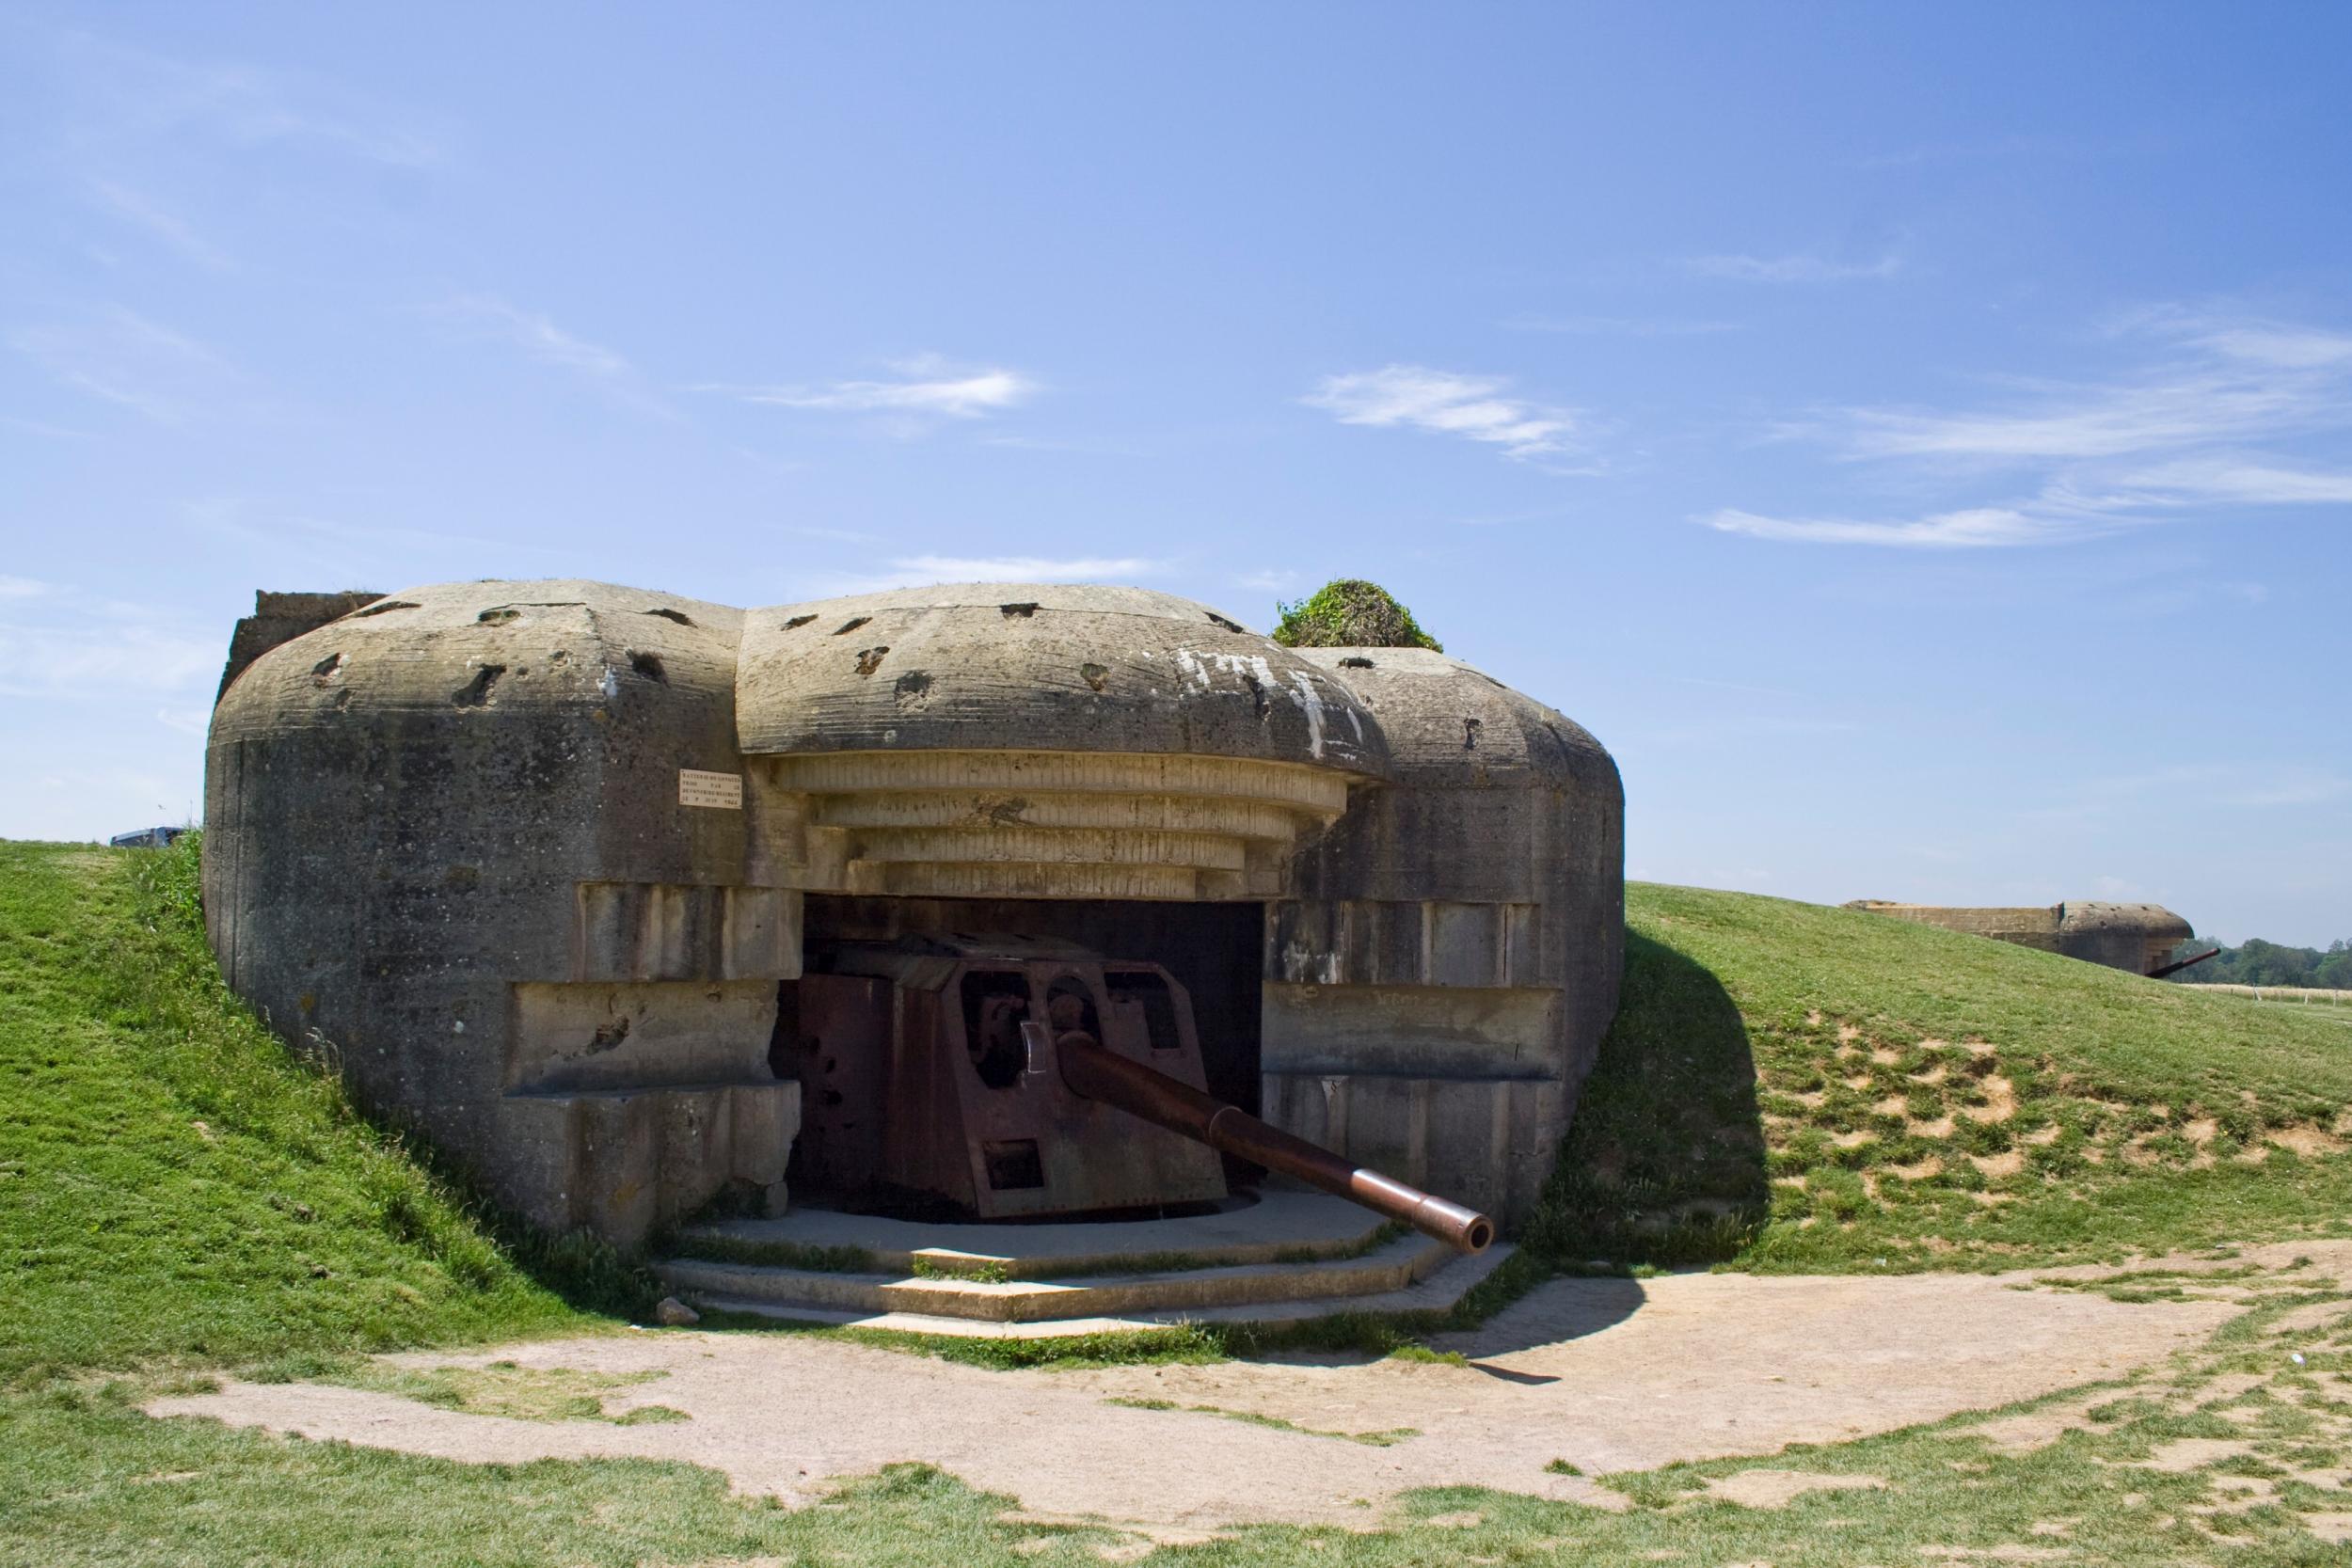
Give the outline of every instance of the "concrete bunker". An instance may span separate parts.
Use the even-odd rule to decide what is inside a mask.
[[[1252,1182],[1256,1166],[1134,1126],[1073,1138],[1094,1164],[1073,1186],[1047,1132],[1094,1114],[1047,1097],[1013,1117],[1023,1074],[1063,1045],[1151,1066],[1356,1164],[1518,1223],[1533,1206],[1615,1003],[1622,942],[1622,790],[1609,754],[1569,720],[1458,661],[1422,648],[1282,648],[1200,604],[1139,589],[1011,584],[924,588],[748,611],[589,581],[483,581],[367,595],[267,595],[239,633],[207,751],[207,924],[229,982],[291,1038],[329,1051],[365,1101],[409,1123],[533,1223],[638,1243],[728,1192],[849,1204],[914,1192],[978,1215],[1184,1208]],[[951,1042],[970,1074],[919,1073],[891,1055]]]
[[[2188,922],[2177,913],[2155,904],[2073,900],[2046,907],[1942,907],[1863,899],[1848,902],[1846,908],[1985,937],[2149,976],[2159,976],[2185,966],[2172,960],[2174,949],[2196,934]]]

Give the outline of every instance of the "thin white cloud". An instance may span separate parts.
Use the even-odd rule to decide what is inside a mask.
[[[1525,459],[1565,452],[1577,422],[1571,412],[1507,395],[1508,382],[1501,377],[1459,373],[1413,365],[1392,364],[1375,371],[1327,376],[1302,403],[1330,412],[1341,423],[1383,428],[1411,428],[1498,446],[1510,457]]]
[[[1715,746],[1767,737],[1823,736],[1855,733],[1864,729],[1860,721],[1823,715],[1745,713],[1702,718],[1692,722],[1637,732],[1636,736],[1641,743],[1655,745],[1697,745]]]
[[[1722,509],[1703,519],[1708,526],[1722,531],[1777,541],[1831,544],[1857,544],[1913,548],[1944,549],[2010,546],[2043,542],[2052,531],[2050,522],[2009,508],[1966,509],[1909,520],[1872,520],[1776,517],[1733,509]]]
[[[1015,556],[969,558],[933,555],[895,558],[881,568],[867,571],[818,573],[802,580],[810,597],[844,595],[918,586],[962,583],[1122,583],[1165,575],[1169,563],[1146,558],[1050,557]]]
[[[897,379],[842,381],[820,385],[737,386],[707,384],[693,389],[725,393],[754,404],[817,411],[891,414],[931,419],[972,420],[1000,413],[1025,403],[1039,390],[1039,383],[1024,373],[1000,367],[955,367],[935,356],[894,362]]]
[[[1008,557],[968,558],[924,555],[893,561],[892,567],[914,580],[929,582],[1003,581],[1058,583],[1114,581],[1163,574],[1166,563],[1146,558],[1072,558]]]
[[[563,330],[544,315],[519,309],[501,298],[488,295],[468,295],[438,306],[437,312],[452,319],[474,322],[539,361],[595,378],[613,378],[629,372],[628,361],[618,353]]]
[[[234,263],[228,255],[198,233],[192,226],[139,193],[110,182],[99,181],[92,183],[92,195],[103,210],[140,230],[187,260],[213,271],[233,271]]]
[[[517,307],[495,294],[465,295],[429,308],[429,313],[476,333],[507,343],[533,360],[582,378],[607,396],[636,410],[668,419],[678,418],[675,410],[648,390],[629,361],[618,352],[565,330],[543,314]]]
[[[2255,505],[2352,504],[2352,471],[2306,469],[2283,467],[2257,458],[2218,454],[2184,459],[2122,475],[2116,482],[2142,504],[2178,506],[2220,501]]]
[[[2005,460],[2114,458],[2250,439],[2273,439],[2352,424],[2344,382],[2352,373],[2352,336],[2298,325],[2161,308],[2128,316],[2113,329],[2119,338],[2170,341],[2174,353],[2102,382],[2024,381],[2009,405],[1955,412],[1863,408],[1846,410],[1848,450],[1860,456],[1917,456]]]
[[[1284,569],[1261,569],[1237,576],[1232,580],[1237,588],[1255,592],[1279,593],[1289,591],[1304,582],[1301,575],[1294,570]]]
[[[852,411],[888,411],[933,414],[959,419],[972,419],[1016,405],[1029,394],[1031,385],[1019,374],[998,369],[965,375],[891,382],[846,382],[798,396],[780,392],[751,400],[804,408]]]
[[[2117,337],[2148,344],[2152,352],[2136,367],[2097,381],[2012,381],[2010,395],[1985,406],[1950,410],[1866,407],[1833,410],[1779,429],[1779,438],[1817,441],[1845,461],[1896,467],[1905,489],[1977,490],[1992,476],[1999,493],[1963,496],[1921,516],[1888,519],[1786,515],[1763,508],[1724,508],[1698,519],[1718,531],[1780,541],[1926,548],[2020,546],[2090,537],[2200,509],[2352,504],[2352,335],[2296,324],[2167,308],[2140,312],[2115,327]],[[2320,449],[2286,455],[2264,446],[2284,443]]]
[[[184,527],[206,535],[204,547],[215,555],[227,546],[275,571],[300,567],[314,582],[344,586],[389,586],[443,574],[446,562],[459,557],[479,561],[485,545],[480,537],[395,524],[357,523],[306,514],[266,498],[227,494],[193,499],[183,506]],[[481,563],[491,576],[526,578],[578,575],[593,565],[578,552],[552,538],[535,537],[497,544],[497,560]]]
[[[0,600],[37,597],[53,592],[51,585],[35,579],[8,575],[0,575]]]
[[[11,600],[12,609],[0,617],[0,696],[85,699],[137,693],[159,694],[194,689],[219,673],[227,642],[185,632],[150,610],[74,594],[56,594]]]
[[[56,440],[87,440],[96,438],[93,433],[43,421],[5,415],[0,415],[0,427]]]
[[[2232,440],[2280,433],[2321,410],[2312,407],[2302,378],[2189,372],[2137,384],[2044,387],[2026,408],[1949,414],[1872,409],[1852,410],[1848,450],[1858,455],[2010,459],[2090,458],[2123,456],[2217,440]]]
[[[1734,691],[1748,695],[1779,699],[1799,700],[1806,694],[1790,689],[1761,686],[1750,683],[1735,682],[1710,677],[1701,677],[1671,673],[1661,673],[1658,678],[1701,688]]]
[[[1458,515],[1445,520],[1456,526],[1477,528],[1504,526],[1565,517],[1571,515],[1568,510],[1558,506],[1516,509],[1510,512]]]
[[[2352,780],[2333,771],[2298,768],[2288,768],[2271,771],[2219,798],[2220,803],[2253,808],[2268,808],[2325,804],[2352,795]]]
[[[1805,252],[1766,257],[1753,254],[1724,254],[1686,258],[1679,264],[1684,271],[1694,276],[1732,280],[1773,284],[1809,284],[1891,278],[1901,271],[1904,263],[1899,254],[1889,252],[1870,261],[1846,261]]]
[[[1016,434],[1000,434],[978,437],[977,445],[1004,450],[1100,456],[1132,457],[1148,455],[1151,450],[1144,444],[1130,440],[1049,436]]]
[[[1645,337],[1704,336],[1741,330],[1740,323],[1710,320],[1661,318],[1656,319],[1589,316],[1550,317],[1524,315],[1500,323],[1505,330],[1570,335]]]
[[[1925,145],[1855,158],[1853,167],[1869,170],[1915,166],[1940,162],[2026,157],[2046,159],[2093,157],[2125,150],[2121,144],[2105,144],[2049,136],[2014,135],[1980,141]]]
[[[2172,308],[2156,308],[2127,318],[2118,325],[2118,331],[2146,330],[2170,333],[2228,358],[2290,369],[2313,369],[2352,364],[2352,335],[2274,320],[2228,316]]]
[[[2325,804],[2352,795],[2352,778],[2336,769],[2296,763],[2238,761],[2220,763],[2179,764],[2152,768],[2143,772],[2085,780],[2076,788],[2085,800],[2111,801],[2118,797],[2161,795],[2177,800],[2183,807],[2203,804],[2257,809],[2281,808]]]
[[[10,335],[9,345],[68,387],[164,424],[176,424],[198,413],[218,413],[242,388],[243,377],[225,358],[193,339],[120,306],[108,306],[76,321],[57,322],[22,329]]]
[[[63,79],[78,101],[71,130],[76,143],[104,146],[129,140],[183,140],[194,136],[239,149],[303,145],[393,168],[422,168],[442,161],[446,137],[423,125],[414,114],[373,103],[346,84],[234,62],[183,59],[129,47],[87,34],[66,36],[59,58]]]

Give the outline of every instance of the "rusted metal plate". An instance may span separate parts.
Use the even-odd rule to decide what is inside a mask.
[[[1173,1048],[1154,1052],[1142,1009],[1125,997],[1115,1001],[1101,964],[1057,958],[1017,964],[972,962],[942,990],[940,1070],[953,1078],[962,1117],[973,1207],[984,1216],[1039,1215],[1211,1201],[1226,1196],[1221,1165],[1213,1151],[1072,1092],[1050,1057],[1052,1037],[1075,1029],[1141,1061],[1155,1058],[1196,1084],[1201,1080],[1197,1044],[1179,1036]],[[1045,1023],[1043,1050],[1018,1046],[1021,1022]],[[1004,1072],[1002,1032],[1010,1026],[1021,1070]]]
[[[800,1073],[803,1117],[796,1154],[801,1184],[838,1194],[867,1190],[882,1179],[885,1090],[893,1012],[892,985],[883,978],[817,974],[797,981]]]

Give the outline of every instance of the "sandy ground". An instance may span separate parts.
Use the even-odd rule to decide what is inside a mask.
[[[2085,1293],[2013,1291],[2021,1276],[1774,1277],[1701,1274],[1638,1281],[1557,1281],[1534,1292],[1472,1333],[1433,1341],[1470,1358],[1469,1370],[1392,1360],[1367,1365],[1256,1364],[1122,1368],[1067,1375],[1067,1382],[1115,1395],[1154,1398],[1279,1417],[1311,1428],[1352,1432],[1414,1426],[1428,1435],[1390,1451],[1424,1483],[1462,1481],[1574,1497],[1542,1467],[1556,1457],[1592,1474],[1851,1438],[2114,1376],[2203,1336],[2232,1312],[2224,1303],[2167,1304],[2155,1311]],[[1612,1296],[1637,1289],[1642,1300],[1628,1313]]]
[[[616,1455],[683,1461],[723,1470],[738,1489],[801,1502],[895,1461],[927,1461],[1044,1519],[1096,1519],[1172,1540],[1255,1520],[1374,1526],[1402,1490],[1463,1482],[1619,1508],[1625,1500],[1584,1476],[1851,1438],[2116,1376],[2197,1341],[2238,1309],[2221,1298],[2123,1305],[2094,1293],[2018,1287],[2031,1276],[1772,1277],[1702,1274],[1642,1280],[1550,1281],[1475,1331],[1443,1341],[1470,1364],[1296,1359],[1058,1372],[996,1372],[810,1337],[673,1330],[530,1343],[474,1353],[387,1357],[405,1367],[464,1367],[508,1359],[526,1367],[663,1375],[609,1397],[608,1411],[661,1403],[691,1420],[624,1427],[587,1421],[537,1422],[472,1415],[339,1386],[229,1384],[217,1393],[157,1400],[150,1410],[475,1463]],[[1137,1408],[1113,1401],[1147,1400],[1279,1418],[1309,1431],[1279,1430],[1206,1412]],[[1418,1433],[1382,1448],[1332,1433]],[[2323,1262],[2352,1277],[2352,1247]],[[1548,1473],[1562,1459],[1586,1475]]]

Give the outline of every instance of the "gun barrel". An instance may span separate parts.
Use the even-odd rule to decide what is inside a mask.
[[[1494,1240],[1494,1223],[1482,1213],[1419,1190],[1273,1127],[1230,1104],[1109,1050],[1083,1035],[1065,1034],[1054,1041],[1054,1053],[1064,1084],[1075,1094],[1109,1104],[1175,1132],[1349,1199],[1471,1254],[1481,1252]]]
[[[2149,972],[2148,977],[2161,979],[2217,956],[2223,950],[2217,946],[2202,953],[2163,965]]]

